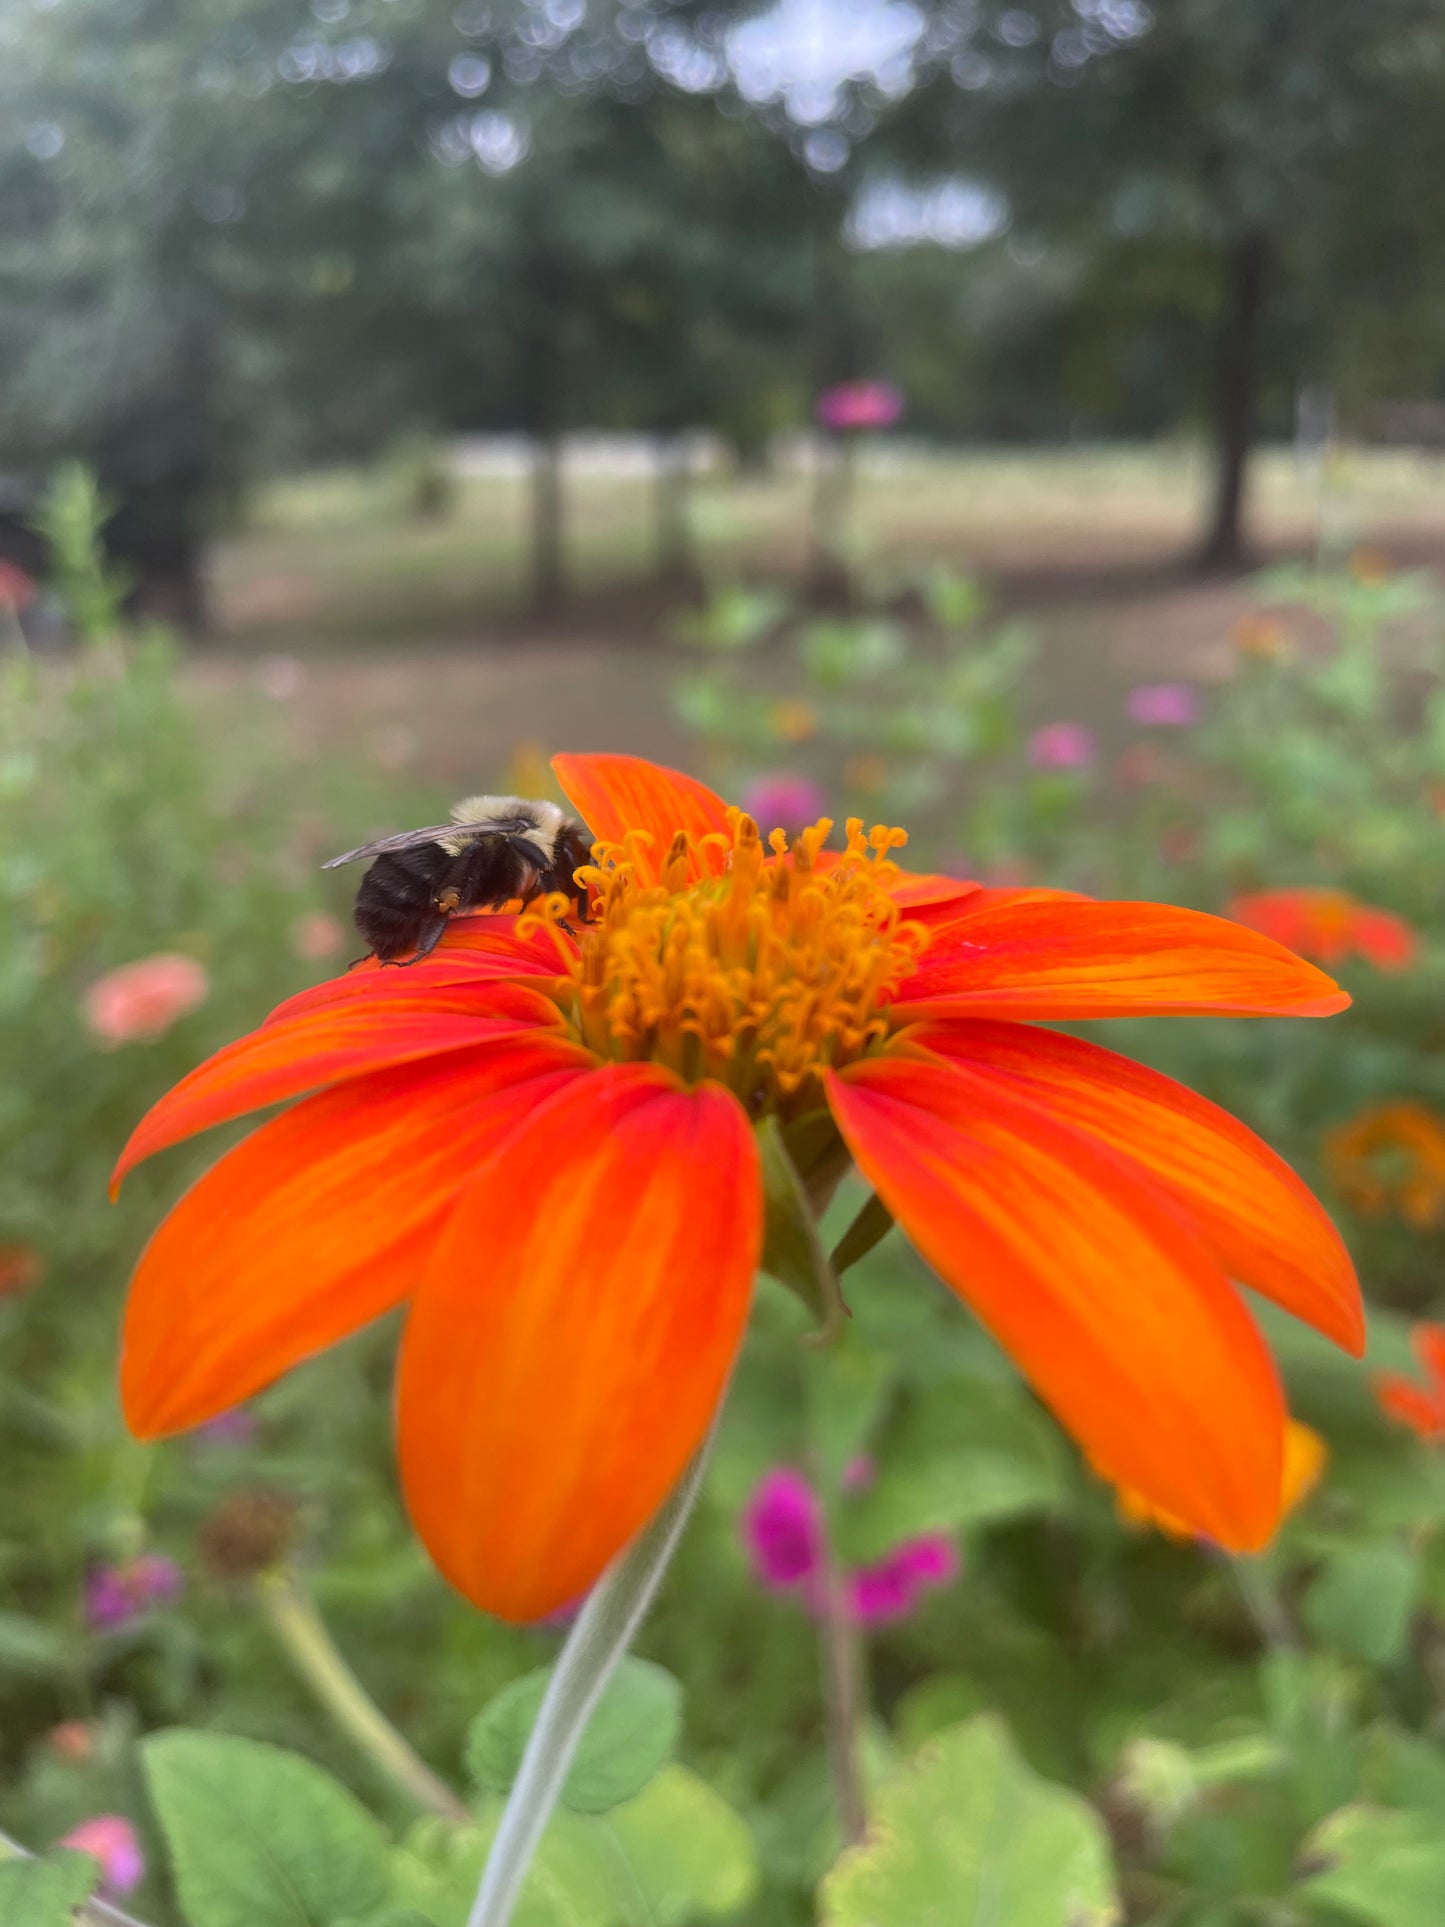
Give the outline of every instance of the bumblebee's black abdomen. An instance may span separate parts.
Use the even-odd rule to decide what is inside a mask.
[[[359,933],[377,957],[384,962],[415,948],[434,916],[433,899],[438,885],[455,860],[439,845],[431,844],[397,855],[385,854],[377,858],[362,880],[355,903],[354,920]]]

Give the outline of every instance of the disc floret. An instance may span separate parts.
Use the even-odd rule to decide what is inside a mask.
[[[887,1033],[889,997],[913,968],[928,932],[902,916],[890,893],[899,873],[889,854],[907,841],[903,830],[848,820],[846,850],[839,856],[823,851],[833,823],[825,817],[789,843],[784,831],[774,830],[766,846],[752,817],[731,809],[728,837],[675,835],[652,883],[641,875],[639,837],[594,846],[594,864],[577,874],[593,895],[593,914],[568,962],[573,982],[571,1014],[582,1042],[607,1060],[660,1062],[691,1082],[710,1077],[732,1088],[755,1116],[771,1108],[791,1116],[812,1106],[820,1073],[865,1056]],[[706,873],[709,845],[726,849],[721,875]]]

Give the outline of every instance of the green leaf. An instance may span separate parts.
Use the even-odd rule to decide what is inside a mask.
[[[681,1726],[682,1690],[676,1679],[654,1664],[630,1657],[622,1663],[607,1686],[587,1726],[561,1794],[563,1803],[578,1813],[603,1813],[638,1795],[672,1754]],[[525,1675],[498,1694],[472,1723],[466,1747],[467,1766],[479,1786],[505,1795],[514,1781],[539,1708],[552,1676],[549,1667]]]
[[[820,1236],[803,1182],[785,1144],[776,1116],[769,1115],[757,1125],[755,1133],[759,1150],[765,1202],[765,1229],[761,1268],[797,1294],[819,1320],[820,1337],[834,1336],[849,1314]]]
[[[142,1752],[151,1793],[173,1856],[177,1888],[190,1927],[329,1927],[340,1918],[371,1913],[387,1899],[386,1840],[375,1820],[347,1790],[306,1759],[261,1742],[174,1728],[145,1740]]]
[[[0,1668],[9,1667],[30,1673],[58,1671],[67,1665],[67,1645],[62,1634],[46,1623],[15,1612],[0,1612]]]
[[[732,1915],[752,1898],[759,1876],[751,1832],[736,1811],[687,1768],[671,1764],[658,1773],[639,1796],[605,1815],[584,1815],[561,1808],[554,1813],[528,1873],[512,1927],[678,1927],[711,1917]],[[454,1828],[427,1821],[417,1825],[393,1860],[392,1905],[409,1905],[442,1927],[463,1927],[500,1814],[500,1802],[490,1799],[475,1828]]]
[[[1303,1616],[1310,1629],[1323,1641],[1372,1664],[1381,1665],[1397,1659],[1404,1651],[1417,1589],[1418,1568],[1416,1558],[1402,1545],[1351,1546],[1332,1557],[1304,1600]]]
[[[1307,1901],[1377,1927],[1439,1927],[1445,1895],[1445,1835],[1438,1813],[1430,1811],[1389,1812],[1353,1804],[1329,1816],[1306,1841],[1301,1862],[1308,1869],[1323,1868],[1302,1882],[1298,1892]]]
[[[839,1549],[849,1560],[862,1563],[881,1557],[902,1540],[924,1533],[981,1525],[1058,1507],[1066,1490],[1058,1439],[1049,1421],[1016,1385],[950,1382],[919,1396],[888,1430],[876,1450],[879,1468],[874,1484],[838,1512]]]
[[[869,1837],[842,1856],[821,1887],[820,1927],[945,1927],[948,1923],[988,1922],[990,1927],[1105,1927],[1121,1917],[1106,1832],[1096,1813],[1079,1796],[1038,1778],[1021,1762],[1001,1722],[985,1715],[938,1736],[876,1800]]]
[[[18,1858],[0,1862],[0,1921],[7,1927],[72,1927],[75,1909],[91,1895],[98,1883],[100,1870],[94,1858],[84,1853],[65,1851],[40,1859]]]
[[[892,1214],[877,1194],[873,1193],[863,1205],[832,1252],[830,1262],[834,1274],[840,1276],[875,1248],[893,1227],[895,1221]]]
[[[639,1798],[616,1810],[607,1822],[627,1861],[632,1879],[648,1910],[639,1917],[657,1927],[679,1927],[697,1917],[729,1916],[751,1899],[757,1884],[757,1862],[752,1837],[742,1817],[692,1771],[675,1764],[658,1775]],[[629,1922],[638,1917],[630,1911],[619,1918]]]

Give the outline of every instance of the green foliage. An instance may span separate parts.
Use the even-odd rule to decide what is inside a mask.
[[[554,1816],[529,1873],[516,1916],[517,1927],[682,1927],[736,1915],[757,1890],[757,1866],[750,1834],[742,1818],[690,1770],[673,1763],[656,1774],[641,1793],[605,1814],[584,1815],[561,1808]],[[493,1803],[476,1829],[460,1831],[429,1823],[413,1832],[392,1866],[394,1900],[419,1911],[437,1927],[464,1927],[499,1810]]]
[[[675,1751],[682,1718],[682,1691],[677,1681],[660,1667],[629,1656],[611,1679],[590,1719],[561,1793],[562,1803],[577,1813],[602,1814],[640,1794]],[[512,1683],[481,1712],[469,1731],[466,1753],[468,1769],[479,1787],[503,1794],[510,1789],[551,1676],[550,1669],[540,1669]]]
[[[191,1927],[322,1927],[375,1909],[386,1892],[385,1845],[381,1829],[355,1798],[311,1762],[268,1745],[226,1736],[178,1729],[151,1736],[142,1747],[150,1791],[173,1858],[177,1887]]]
[[[0,1917],[8,1927],[72,1927],[76,1907],[90,1896],[97,1883],[98,1871],[95,1861],[86,1854],[64,1851],[39,1860],[23,1859],[0,1860]]]
[[[939,1735],[878,1799],[875,1837],[846,1853],[822,1885],[822,1927],[870,1927],[881,1921],[928,1923],[986,1917],[1000,1927],[1107,1927],[1121,1918],[1107,1838],[1100,1820],[1078,1796],[1038,1780],[1017,1756],[998,1722],[979,1719]]]

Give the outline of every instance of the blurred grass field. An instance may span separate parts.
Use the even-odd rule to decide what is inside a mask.
[[[575,473],[566,482],[568,599],[544,619],[524,612],[528,491],[524,476],[458,481],[447,514],[427,520],[409,512],[396,466],[311,474],[272,485],[254,498],[245,523],[216,544],[212,568],[217,633],[188,671],[205,729],[225,733],[238,688],[276,688],[282,753],[299,758],[331,745],[412,769],[426,782],[468,784],[524,744],[621,749],[677,760],[686,746],[670,709],[671,664],[684,654],[671,640],[680,592],[652,575],[656,486],[648,476]],[[997,609],[1028,618],[1040,641],[1030,700],[1036,720],[1075,713],[1107,728],[1126,686],[1151,676],[1188,675],[1209,682],[1230,672],[1230,629],[1248,602],[1243,582],[1192,574],[1187,551],[1201,520],[1208,478],[1201,454],[1183,445],[929,455],[905,446],[869,450],[858,475],[855,527],[862,572],[896,582],[933,564],[982,575]],[[1398,561],[1445,561],[1445,458],[1395,451],[1341,452],[1321,467],[1277,449],[1259,458],[1252,503],[1259,558],[1380,546]],[[801,582],[807,565],[810,477],[784,473],[698,479],[690,519],[705,580]]]

